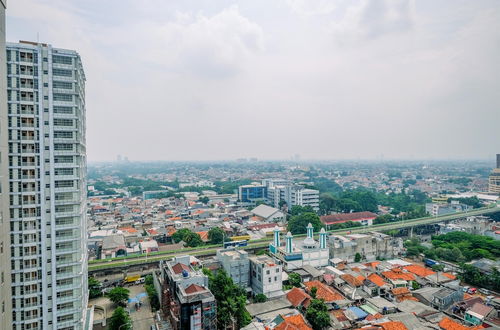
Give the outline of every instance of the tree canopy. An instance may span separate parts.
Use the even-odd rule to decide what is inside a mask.
[[[89,298],[94,298],[98,297],[102,295],[102,286],[100,282],[96,279],[93,277],[89,277],[88,280]]]
[[[111,330],[131,330],[132,328],[132,323],[130,318],[128,314],[123,307],[120,307],[116,308],[112,315],[110,319],[109,328]]]
[[[211,244],[221,244],[224,242],[225,232],[221,228],[217,227],[214,227],[210,229],[208,233],[208,237],[210,241]]]
[[[118,305],[124,305],[127,301],[129,299],[129,295],[130,291],[128,289],[121,287],[116,287],[109,291],[107,295],[110,300],[114,303]]]
[[[306,212],[292,217],[291,218],[288,223],[288,230],[293,234],[301,234],[306,233],[306,228],[309,223],[311,223],[315,231],[319,231],[323,226],[318,215],[315,213],[310,212]]]
[[[307,319],[312,326],[314,330],[320,330],[324,329],[330,325],[330,317],[328,313],[328,310],[326,305],[322,299],[312,299],[307,309],[305,314]]]
[[[246,293],[244,289],[234,284],[233,280],[227,274],[223,269],[218,270],[216,274],[207,269],[203,269],[203,272],[209,277],[209,287],[217,302],[217,317],[218,329],[226,329],[229,325],[233,325],[233,320],[235,321],[238,329],[247,326],[251,321],[251,317],[245,307],[246,305]]]

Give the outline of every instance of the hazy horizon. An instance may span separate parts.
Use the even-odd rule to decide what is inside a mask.
[[[416,160],[477,160],[494,162],[495,154],[500,152],[500,2],[493,0],[468,1],[338,0],[225,1],[95,0],[19,0],[7,2],[7,41],[38,40],[60,48],[74,49],[80,53],[86,73],[87,151],[89,162],[114,161],[119,154],[133,161],[232,161],[238,158],[287,161],[298,153],[303,161],[368,160]]]

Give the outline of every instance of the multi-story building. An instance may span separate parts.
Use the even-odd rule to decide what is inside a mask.
[[[85,75],[80,57],[76,51],[55,48],[46,44],[27,42],[7,43],[6,51],[7,71],[8,129],[7,134],[8,148],[8,173],[9,184],[3,187],[2,198],[8,198],[9,206],[3,211],[10,219],[10,255],[11,299],[8,303],[12,309],[10,329],[81,329],[85,327],[87,316],[87,255],[86,232],[86,158],[85,135]]]
[[[491,173],[489,177],[489,193],[500,195],[500,154],[497,154],[496,157],[496,167]]]
[[[266,198],[267,194],[267,188],[265,185],[257,184],[251,184],[249,185],[244,185],[239,187],[238,194],[238,198],[241,202],[248,203],[254,203],[258,201],[262,201]]]
[[[226,249],[217,251],[217,258],[226,272],[232,279],[235,284],[241,286],[239,287],[245,288],[249,286],[249,263],[248,254],[245,250],[241,250],[233,248]]]
[[[403,245],[403,239],[394,237],[381,233],[373,232],[366,234],[354,234],[342,236],[340,235],[331,235],[329,239],[330,255],[331,258],[337,258],[349,262],[354,262],[356,254],[360,253],[362,260],[371,261],[378,259],[390,259],[401,255],[404,250]]]
[[[265,255],[261,256],[256,256],[250,257],[250,267],[251,287],[254,295],[263,294],[270,298],[272,298],[284,295],[282,288],[282,266],[280,262],[268,256]]]
[[[294,184],[280,185],[273,183],[267,187],[266,198],[266,202],[276,208],[279,208],[281,202],[285,202],[289,209],[294,206],[311,206],[315,211],[319,211],[319,191],[317,190],[305,188],[305,187],[300,185]]]
[[[463,212],[473,208],[472,207],[468,205],[459,203],[458,201],[453,201],[450,203],[441,204],[435,203],[426,203],[425,207],[428,214],[432,216],[437,216],[459,212]]]
[[[5,12],[6,0],[0,0],[0,326],[12,324],[12,314],[10,274],[10,232],[9,209],[9,182],[8,133],[8,129],[6,73],[5,25]]]
[[[217,328],[216,302],[214,296],[208,288],[208,277],[199,270],[194,269],[190,262],[191,256],[178,256],[171,260],[167,261],[161,261],[160,266],[161,273],[160,282],[162,289],[162,310],[169,319],[171,324],[174,329],[190,329],[194,330],[201,329],[208,330]]]

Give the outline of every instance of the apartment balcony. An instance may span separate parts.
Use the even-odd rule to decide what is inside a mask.
[[[23,306],[24,309],[29,309],[37,307],[38,309],[38,307],[42,307],[42,304],[40,303],[31,303],[27,304],[24,304],[24,308]]]
[[[81,239],[81,236],[77,235],[69,235],[65,236],[60,236],[55,238],[55,241],[58,242],[63,242],[76,240]]]

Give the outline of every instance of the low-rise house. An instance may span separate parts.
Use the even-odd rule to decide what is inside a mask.
[[[456,302],[463,300],[463,291],[459,289],[455,290],[448,288],[443,287],[433,294],[431,305],[435,308],[439,310],[445,310],[452,306]]]
[[[288,293],[287,291],[286,297],[294,307],[302,307],[307,308],[312,298],[309,294],[306,293],[303,289],[294,287]]]
[[[157,242],[154,240],[149,240],[145,241],[141,241],[139,244],[141,253],[146,253],[157,252],[159,251],[159,247]]]
[[[344,298],[341,294],[337,292],[332,288],[319,281],[315,280],[317,281],[313,281],[305,282],[304,284],[308,293],[310,294],[312,288],[317,287],[316,298],[321,299],[322,299],[327,303],[331,303],[336,301],[343,300]]]
[[[372,296],[384,295],[391,287],[388,283],[384,281],[384,279],[377,274],[376,273],[372,273],[367,277],[363,283],[363,290]]]
[[[124,235],[110,235],[112,236],[107,236],[103,238],[102,248],[101,249],[101,259],[111,258],[123,256],[127,256],[127,248],[125,242]]]
[[[492,307],[486,305],[482,303],[475,303],[472,308],[466,311],[464,317],[465,321],[471,324],[476,325],[480,325],[487,319],[492,318],[496,318],[498,315],[497,311]]]
[[[285,214],[280,210],[276,208],[263,204],[261,204],[250,211],[252,212],[254,216],[257,216],[260,220],[268,222],[279,222],[284,220],[285,218]]]
[[[283,321],[280,323],[275,327],[272,329],[279,330],[312,330],[312,327],[310,327],[304,318],[301,314],[298,314],[289,316],[285,317],[282,317]]]
[[[375,310],[379,313],[383,315],[388,314],[395,313],[397,310],[396,306],[391,302],[381,297],[372,297],[366,299],[366,304]]]
[[[387,298],[392,301],[400,302],[406,300],[413,300],[418,301],[418,299],[414,298],[411,293],[407,287],[398,287],[400,288],[395,288],[391,290],[387,293]]]

